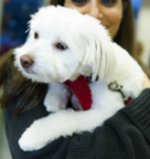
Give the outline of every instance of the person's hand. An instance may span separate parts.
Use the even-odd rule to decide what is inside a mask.
[[[148,77],[145,76],[144,82],[143,85],[144,89],[149,88],[150,88],[150,79],[149,81]]]

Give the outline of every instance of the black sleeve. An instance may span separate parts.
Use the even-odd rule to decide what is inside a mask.
[[[46,115],[47,115],[44,106],[40,106],[22,114],[22,115],[17,117],[13,116],[13,106],[9,106],[4,112],[5,120],[6,132],[11,152],[14,159],[150,159],[150,89],[146,89],[148,90],[143,91],[141,95],[136,99],[127,107],[123,109],[118,112],[112,117],[106,121],[104,125],[95,129],[93,133],[87,132],[80,134],[75,134],[71,137],[67,137],[65,138],[61,137],[55,141],[43,148],[37,151],[29,152],[25,152],[21,151],[18,145],[18,140],[20,136],[23,132],[34,120]]]

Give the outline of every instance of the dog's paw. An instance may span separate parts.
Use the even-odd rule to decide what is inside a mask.
[[[57,111],[66,109],[68,100],[70,95],[70,94],[66,87],[65,88],[63,84],[56,83],[54,84],[49,85],[50,89],[48,89],[47,93],[44,100],[44,104],[46,108],[47,111],[50,112],[57,112]]]
[[[59,111],[63,109],[66,109],[66,105],[62,102],[61,101],[59,102],[60,101],[55,102],[51,101],[47,102],[49,101],[44,101],[44,105],[45,105],[47,111],[50,112],[55,112]]]
[[[66,103],[66,98],[63,98],[54,94],[50,93],[48,94],[47,94],[44,100],[44,104],[46,108],[47,111],[50,112],[56,112],[60,110],[66,109],[66,105],[67,101]]]
[[[20,147],[23,151],[29,151],[38,150],[42,148],[48,144],[62,136],[64,137],[69,136],[71,136],[75,131],[77,126],[73,126],[76,125],[76,117],[75,120],[72,116],[75,114],[73,113],[77,114],[71,109],[67,109],[69,110],[64,110],[57,112],[59,113],[54,113],[50,115],[37,120],[33,122],[33,124],[28,128],[26,130],[22,135],[18,142]],[[82,126],[83,128],[83,124],[81,124]]]
[[[38,150],[42,148],[47,144],[43,142],[40,142],[38,138],[36,138],[36,135],[33,136],[27,133],[24,133],[20,139],[19,139],[18,143],[20,147],[23,151],[31,151]]]
[[[31,151],[38,150],[42,148],[48,144],[46,143],[50,143],[50,141],[49,141],[42,136],[44,135],[42,131],[46,131],[48,130],[43,130],[39,124],[41,123],[35,122],[22,134],[22,135],[18,142],[18,143],[20,147],[23,151]]]

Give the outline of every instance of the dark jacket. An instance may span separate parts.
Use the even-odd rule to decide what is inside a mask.
[[[47,146],[40,150],[32,152],[25,152],[21,151],[17,143],[20,136],[27,127],[36,119],[46,115],[45,107],[41,105],[28,111],[17,117],[13,116],[13,108],[15,105],[15,101],[9,106],[7,108],[4,112],[5,120],[6,132],[8,139],[9,144],[13,159],[150,159],[150,89],[146,89],[148,90],[143,91],[141,95],[136,99],[128,106],[121,110],[112,117],[106,121],[104,125],[100,127],[97,127],[93,133],[85,132],[79,135],[75,134],[71,137],[67,137],[65,138],[61,137]]]

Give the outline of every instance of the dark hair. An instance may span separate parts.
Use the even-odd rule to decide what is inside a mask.
[[[6,107],[12,106],[13,102],[12,104],[13,101],[15,105],[14,114],[20,114],[20,113],[37,106],[37,105],[42,104],[47,91],[47,86],[46,84],[34,83],[27,79],[23,77],[19,71],[16,68],[13,63],[14,62],[14,58],[11,50],[7,53],[6,53],[0,57],[0,86],[2,86],[2,95],[0,99],[0,104],[2,108]]]

